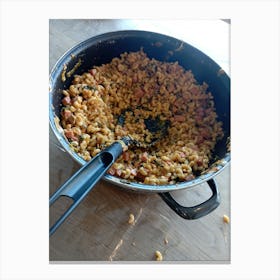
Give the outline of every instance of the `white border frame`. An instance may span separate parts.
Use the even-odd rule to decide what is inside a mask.
[[[1,228],[0,243],[1,279],[113,279],[142,279],[146,277],[156,279],[236,279],[279,279],[279,220],[279,51],[279,2],[271,0],[267,1],[136,1],[131,2],[121,1],[18,1],[1,1],[1,136],[1,173],[0,216]],[[231,18],[231,28],[232,126],[232,163],[231,167],[232,183],[232,216],[232,260],[230,265],[163,265],[159,267],[152,265],[49,265],[48,260],[48,156],[48,112],[46,90],[48,86],[48,18],[92,18],[93,15],[102,18],[155,18]]]

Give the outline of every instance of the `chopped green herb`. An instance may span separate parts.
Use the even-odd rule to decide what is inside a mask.
[[[94,86],[92,86],[86,85],[88,86],[84,86],[83,89],[91,90],[95,90],[94,91],[98,89]]]

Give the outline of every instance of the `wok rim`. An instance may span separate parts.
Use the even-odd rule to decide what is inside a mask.
[[[99,40],[97,39],[104,40],[113,35],[118,35],[130,33],[146,33],[152,35],[159,35],[171,39],[179,40],[187,44],[202,53],[215,63],[209,56],[190,44],[180,39],[168,35],[150,31],[142,30],[121,30],[103,33],[102,33],[79,42],[64,52],[53,66],[49,75],[49,122],[52,130],[62,148],[81,166],[85,165],[87,162],[71,149],[68,142],[63,134],[59,132],[54,120],[57,116],[53,110],[52,97],[52,85],[55,80],[53,76],[58,77],[62,74],[59,72],[59,67],[65,60],[69,56],[83,46],[88,44],[89,42]],[[170,192],[185,189],[191,189],[206,182],[221,173],[229,164],[231,160],[231,155],[228,151],[223,158],[219,160],[219,164],[215,165],[215,171],[203,174],[190,181],[181,182],[171,185],[150,185],[131,181],[113,176],[109,174],[105,174],[101,179],[112,184],[132,191],[161,193],[162,192]],[[211,167],[207,169],[211,169]]]

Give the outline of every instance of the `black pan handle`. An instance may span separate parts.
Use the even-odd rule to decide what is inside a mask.
[[[209,199],[202,203],[195,206],[189,207],[185,207],[176,202],[172,196],[168,192],[164,193],[159,193],[159,194],[164,201],[165,201],[168,206],[180,216],[185,219],[190,219],[188,220],[196,219],[200,218],[208,214],[213,211],[219,206],[220,202],[220,196],[218,188],[214,180],[212,179],[211,179],[207,182],[212,192],[212,196]]]
[[[51,197],[49,201],[50,206],[61,196],[65,196],[70,198],[74,201],[69,207],[62,215],[54,224],[50,229],[50,235],[52,235],[56,230],[66,219],[86,196],[121,154],[123,151],[123,144],[127,144],[123,141],[117,141],[105,149],[96,156],[79,170],[58,189]]]

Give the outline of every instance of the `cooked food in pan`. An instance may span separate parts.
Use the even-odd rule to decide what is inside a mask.
[[[75,152],[88,161],[107,146],[127,135],[140,142],[149,143],[153,141],[151,131],[146,127],[145,120],[152,119],[169,124],[165,136],[149,147],[134,147],[124,152],[120,158],[110,167],[109,174],[129,180],[155,185],[173,184],[194,179],[196,175],[208,168],[212,153],[217,141],[223,137],[222,123],[218,121],[212,94],[208,90],[206,82],[199,85],[191,71],[187,71],[176,62],[162,62],[148,57],[141,49],[137,52],[124,53],[114,59],[109,63],[94,67],[81,75],[75,75],[72,84],[67,90],[63,90],[64,96],[62,100],[63,107],[61,111],[61,124],[64,130],[64,134]]]

